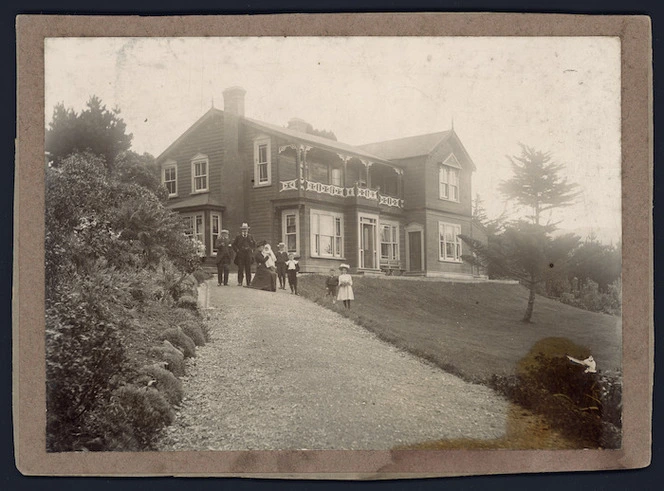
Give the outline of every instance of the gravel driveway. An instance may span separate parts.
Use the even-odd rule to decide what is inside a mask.
[[[220,287],[209,281],[209,305],[214,321],[211,343],[197,349],[198,357],[189,363],[187,377],[183,378],[185,397],[175,423],[166,430],[159,446],[159,450],[196,450],[359,449],[384,450],[397,446],[430,440],[459,438],[490,439],[504,436],[508,402],[488,388],[468,383],[382,341],[344,317],[282,290],[272,293],[234,286]]]

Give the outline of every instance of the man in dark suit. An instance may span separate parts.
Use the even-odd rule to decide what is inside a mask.
[[[246,286],[249,286],[251,282],[251,266],[254,248],[256,247],[255,241],[249,233],[249,227],[247,223],[243,223],[241,227],[241,233],[236,236],[233,242],[232,247],[236,254],[235,263],[238,267],[238,286],[242,286],[243,279],[246,277]]]
[[[218,285],[228,286],[228,282],[230,265],[234,252],[229,237],[229,232],[225,229],[221,231],[219,238],[215,241],[215,248],[217,251],[216,261],[218,273]]]

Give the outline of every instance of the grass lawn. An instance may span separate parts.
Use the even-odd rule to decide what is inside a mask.
[[[439,366],[468,380],[480,382],[488,380],[493,374],[506,375],[514,373],[519,365],[537,344],[535,351],[550,349],[549,355],[568,353],[576,357],[592,354],[600,371],[621,369],[621,318],[586,311],[540,296],[536,298],[532,323],[528,324],[520,322],[527,303],[528,291],[520,285],[489,283],[457,283],[353,276],[355,299],[349,317],[392,344],[431,361]],[[343,306],[325,298],[325,277],[317,275],[301,275],[298,287],[301,295],[336,311],[343,312]]]

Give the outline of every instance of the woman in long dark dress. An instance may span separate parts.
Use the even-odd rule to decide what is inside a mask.
[[[261,242],[257,248],[257,251],[254,258],[257,264],[255,276],[252,279],[250,287],[256,289],[275,292],[276,290],[276,281],[277,277],[276,273],[266,266],[266,263],[270,258],[269,254],[265,256],[264,252],[265,242]]]

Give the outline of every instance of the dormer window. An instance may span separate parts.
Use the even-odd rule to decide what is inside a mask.
[[[461,167],[455,156],[452,154],[440,165],[439,172],[439,198],[441,199],[459,202],[459,172]]]
[[[192,193],[208,192],[208,169],[209,165],[208,157],[202,154],[198,154],[191,160],[192,170]]]
[[[254,187],[267,186],[271,184],[271,147],[269,138],[262,138],[254,141]]]
[[[167,161],[162,167],[162,183],[166,188],[168,192],[168,197],[173,197],[177,196],[177,167],[176,162],[172,161]]]

